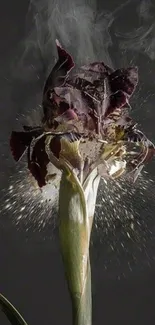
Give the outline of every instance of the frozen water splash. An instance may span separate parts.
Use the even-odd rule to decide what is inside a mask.
[[[43,229],[48,223],[52,223],[53,227],[55,226],[56,218],[57,203],[58,193],[58,184],[53,183],[48,185],[42,189],[39,188],[36,182],[26,169],[24,162],[22,168],[15,173],[10,179],[10,184],[8,188],[3,190],[3,196],[1,206],[1,213],[5,215],[5,212],[11,216],[13,222],[20,230],[20,227],[24,222],[25,228],[28,231],[32,226],[39,230]]]
[[[118,181],[109,180],[111,181],[102,180],[99,192],[97,205],[96,214],[99,215],[96,227],[98,227],[98,223],[103,225],[106,233],[111,229],[111,231],[115,231],[116,228],[120,228],[125,227],[127,231],[126,234],[128,238],[132,237],[134,231],[136,222],[140,227],[140,222],[138,221],[139,209],[142,210],[143,206],[144,208],[143,213],[145,214],[148,209],[148,194],[150,191],[150,186],[153,186],[153,180],[149,178],[147,172],[143,172],[135,184],[133,184],[129,181],[123,178]]]
[[[150,178],[147,172],[143,172],[135,184],[132,184],[123,179],[118,182],[114,181],[107,181],[103,180],[99,189],[98,198],[96,209],[96,216],[95,226],[97,234],[97,241],[99,240],[104,250],[100,249],[101,258],[102,262],[104,254],[104,269],[109,271],[110,276],[110,270],[118,276],[120,270],[127,268],[124,275],[129,271],[142,268],[151,264],[154,259],[153,245],[155,237],[154,226],[154,213],[153,213],[155,206],[154,200],[155,196],[155,185],[154,180]],[[96,240],[95,235],[94,237],[94,243]]]
[[[102,180],[99,189],[95,215],[94,230],[92,233],[92,241],[94,248],[96,242],[100,242],[99,255],[96,250],[95,256],[98,257],[98,265],[101,261],[105,272],[108,268],[109,276],[111,267],[112,274],[120,274],[120,270],[124,270],[125,274],[134,267],[148,264],[153,260],[154,254],[152,250],[155,228],[153,217],[155,189],[154,181],[150,179],[147,173],[144,171],[135,184],[130,183],[124,179],[118,181]],[[26,169],[26,162],[22,162],[17,170],[15,174],[11,176],[8,188],[3,191],[3,196],[1,200],[1,216],[7,215],[19,230],[24,227],[25,230],[34,229],[38,231],[42,231],[49,227],[55,229],[57,225],[58,195],[59,184],[50,183],[41,190],[33,178]],[[139,264],[139,254],[142,254]],[[125,270],[127,264],[128,269]],[[100,253],[102,258],[99,258]]]
[[[95,226],[98,231],[102,230],[101,241],[112,233],[112,234],[121,233],[123,232],[126,237],[137,242],[141,242],[141,236],[145,237],[146,232],[151,235],[151,229],[147,229],[147,216],[152,213],[149,202],[155,194],[154,181],[148,177],[147,172],[143,172],[135,184],[133,184],[123,178],[118,181],[108,180],[103,179],[100,183],[96,207]],[[40,229],[50,222],[50,219],[53,219],[53,213],[55,220],[56,215],[58,200],[59,183],[61,175],[59,173],[59,179],[55,181],[53,180],[41,189],[38,187],[37,183],[27,170],[25,162],[23,162],[20,169],[10,179],[10,184],[8,188],[4,190],[2,209],[8,211],[13,217],[13,221],[17,224],[23,221],[27,224],[33,224]]]

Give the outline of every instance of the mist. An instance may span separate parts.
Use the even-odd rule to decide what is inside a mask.
[[[132,50],[132,51],[146,55],[149,59],[154,60],[155,58],[155,23],[154,19],[155,15],[155,4],[153,4],[153,1],[149,0],[141,0],[139,1],[135,1],[135,3],[136,7],[132,8],[132,12],[133,16],[131,14],[131,27],[130,31],[128,31],[124,32],[124,27],[119,30],[116,28],[115,34],[118,39],[119,43],[119,46],[120,50]],[[131,7],[130,2],[129,4],[126,8],[126,12],[124,12],[124,20],[128,18],[128,13],[130,9],[131,12]],[[137,23],[137,27],[133,27],[132,22],[132,17],[133,17],[135,16]]]
[[[68,0],[64,1],[58,0],[31,0],[26,20],[26,37],[22,44],[21,55],[18,64],[20,71],[26,66],[31,62],[34,66],[33,70],[38,69],[46,74],[48,70],[52,67],[57,57],[55,42],[56,38],[72,54],[77,65],[93,61],[100,60],[111,66],[113,65],[109,52],[109,47],[113,45],[109,31],[113,21],[113,16],[108,10],[98,10],[97,0]],[[33,67],[28,67],[24,73],[24,78],[29,76],[30,71]]]

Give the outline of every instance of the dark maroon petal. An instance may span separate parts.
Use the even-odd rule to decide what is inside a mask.
[[[52,98],[49,102],[47,101],[43,102],[43,106],[44,116],[42,120],[43,124],[45,123],[49,128],[52,128],[54,125],[54,117],[58,115],[58,112],[59,108],[57,103],[56,103],[54,98]]]
[[[10,146],[12,154],[16,162],[17,161],[18,161],[24,153],[26,151],[28,144],[32,141],[28,139],[24,132],[17,132],[13,131],[10,138]]]
[[[66,74],[71,70],[74,66],[75,65],[71,55],[64,49],[62,47],[58,40],[56,40],[57,50],[58,51],[59,63],[61,63],[62,66],[63,64],[63,68]],[[62,67],[61,68],[58,64],[58,68],[61,69]],[[55,67],[54,68],[55,70]],[[57,68],[56,69],[57,71]]]
[[[10,146],[12,154],[15,160],[18,161],[22,156],[23,155],[30,144],[32,140],[32,139],[37,137],[42,133],[42,129],[40,127],[40,129],[32,131],[26,132],[19,132],[13,131],[10,138]]]
[[[130,96],[131,96],[135,89],[137,85],[138,81],[138,68],[136,67],[130,67],[132,68],[124,69],[119,69],[113,72],[109,77],[109,79],[111,90],[113,93],[119,90],[121,90]]]
[[[80,69],[87,71],[97,72],[99,73],[103,73],[108,75],[112,73],[113,71],[113,69],[106,65],[102,62],[95,62],[91,63],[92,64],[82,66]]]
[[[28,152],[28,168],[31,173],[38,183],[39,187],[46,185],[47,167],[49,160],[48,156],[45,150],[45,136],[44,136],[36,142],[33,148],[31,148],[29,147]],[[32,156],[30,153],[31,149],[32,149]]]
[[[46,123],[50,127],[54,126],[53,125],[53,119],[56,114],[55,114],[58,110],[58,104],[55,99],[54,96],[54,87],[58,87],[63,85],[67,76],[67,75],[74,66],[74,63],[72,57],[67,53],[65,49],[63,49],[58,41],[56,41],[57,48],[58,54],[58,60],[48,77],[46,81],[43,93],[43,99],[42,103],[44,114],[43,122]]]
[[[56,40],[57,49],[58,53],[58,60],[54,67],[53,68],[46,81],[43,93],[44,95],[50,88],[51,90],[55,87],[57,87],[63,84],[65,80],[67,75],[74,66],[74,64],[73,60],[71,56],[66,50],[61,47],[60,43]]]
[[[81,105],[81,109],[83,112],[87,110],[91,110],[95,111],[96,106],[98,106],[99,102],[101,102],[104,91],[104,90],[99,92],[97,88],[98,84],[93,83],[83,78],[76,77],[74,80],[69,80],[69,83],[67,80],[67,85],[73,88],[76,92],[77,95],[77,90],[80,91]],[[73,107],[75,107],[75,105],[73,102]],[[104,85],[103,86],[104,88]],[[76,98],[75,99],[76,101]]]
[[[50,161],[48,157],[48,154],[46,153],[45,144],[46,135],[45,135],[37,141],[37,138],[35,144],[28,147],[28,152],[27,156],[28,160],[28,168],[32,175],[36,180],[38,183],[39,187],[43,187],[46,183],[47,170],[47,166]],[[50,144],[50,149],[54,156],[59,159],[59,155],[61,150],[61,140],[63,136],[65,138],[72,142],[80,138],[82,136],[77,133],[75,132],[76,133],[72,133],[58,134],[51,139]]]
[[[59,136],[55,136],[57,137],[53,137],[50,142],[50,149],[51,151],[57,159],[59,159],[59,155],[61,150],[61,141],[60,143],[61,137]]]
[[[47,172],[43,173],[44,170],[40,168],[40,166],[35,163],[32,161],[33,162],[29,162],[28,167],[30,172],[35,179],[37,181],[38,185],[40,188],[46,185],[45,176],[46,178]]]
[[[117,91],[117,92],[110,96],[109,99],[109,106],[108,106],[106,111],[105,113],[105,117],[106,117],[113,113],[115,110],[120,108],[124,106],[126,102],[126,97],[125,93],[124,93],[121,91]]]
[[[69,104],[65,102],[67,101],[61,101],[59,104],[58,108],[58,112],[57,116],[59,116],[63,114],[69,110]]]
[[[88,91],[86,92],[90,93],[90,91],[94,91],[94,90],[96,87],[93,83],[83,78],[81,78],[77,76],[76,77],[71,79],[72,80],[67,81],[67,86],[69,86],[76,89],[83,91]]]
[[[49,161],[48,157],[45,151],[45,136],[38,140],[37,139],[43,132],[42,128],[35,128],[27,126],[24,126],[24,129],[29,130],[31,131],[21,132],[12,132],[10,143],[11,150],[15,160],[18,161],[22,156],[25,152],[27,148],[28,149],[27,153],[28,163],[28,169],[29,169],[31,173],[37,181],[39,186],[41,187],[46,184],[45,179],[47,172],[47,168],[46,168]],[[35,144],[32,148],[33,144],[32,139],[36,139],[36,143]],[[32,156],[30,153],[32,150]]]

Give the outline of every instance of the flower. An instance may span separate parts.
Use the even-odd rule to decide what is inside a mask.
[[[103,177],[107,177],[116,178],[125,175],[132,176],[135,182],[144,165],[154,155],[155,147],[139,129],[129,115],[131,108],[129,102],[131,96],[135,90],[138,82],[138,71],[137,67],[132,67],[113,70],[102,62],[94,62],[76,69],[72,58],[56,39],[56,44],[58,52],[58,60],[46,81],[43,93],[43,99],[42,104],[44,116],[41,127],[34,127],[24,126],[24,132],[12,132],[10,143],[12,154],[17,162],[27,150],[27,154],[28,168],[37,181],[40,187],[44,186],[49,181],[55,179],[56,173],[48,174],[48,165],[51,161],[58,169],[62,169],[63,161],[66,161],[77,174],[82,184],[92,170],[97,167],[98,173]]]
[[[89,253],[89,245],[98,187],[101,177],[117,178],[123,175],[129,176],[136,180],[144,165],[155,153],[155,147],[138,128],[129,115],[130,107],[129,100],[138,83],[138,69],[134,67],[114,71],[102,62],[95,62],[74,70],[74,63],[72,57],[61,46],[57,40],[58,60],[46,81],[43,93],[42,105],[44,114],[41,127],[23,126],[24,131],[20,132],[13,131],[11,135],[10,144],[13,156],[17,162],[27,150],[27,161],[29,170],[38,183],[39,187],[46,185],[50,180],[54,182],[61,178],[59,193],[59,235],[62,255],[64,263],[69,290],[71,295],[73,311],[73,325],[91,325],[91,275]],[[52,173],[52,165],[55,169]]]

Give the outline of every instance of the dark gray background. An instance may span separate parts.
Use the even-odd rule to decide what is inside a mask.
[[[44,58],[48,57],[47,66],[43,67],[42,56],[35,54],[34,45],[23,60],[24,43],[22,41],[27,40],[28,30],[31,31],[31,24],[26,24],[29,29],[25,30],[27,13],[29,4],[27,0],[6,0],[1,4],[0,19],[0,51],[1,57],[0,104],[1,108],[0,119],[0,166],[1,204],[2,208],[0,223],[0,291],[13,303],[30,325],[71,324],[71,309],[69,295],[67,290],[59,248],[57,229],[53,230],[53,226],[50,222],[41,232],[32,223],[28,223],[30,229],[26,231],[27,227],[23,222],[17,228],[13,221],[12,211],[5,213],[3,207],[11,174],[16,175],[14,164],[8,147],[9,135],[12,129],[18,124],[15,118],[38,104],[39,93],[42,87],[50,63],[50,55],[43,54]],[[141,227],[139,242],[125,237],[119,224],[115,232],[109,230],[107,234],[98,221],[93,230],[93,234],[91,251],[92,261],[93,293],[93,325],[106,324],[110,325],[117,324],[136,325],[141,324],[154,324],[155,320],[155,243],[154,239],[155,229],[154,199],[155,195],[153,183],[149,183],[147,190],[144,194],[145,201],[143,203],[139,188],[133,198],[133,203],[135,215],[139,215]],[[155,31],[154,20],[155,14],[154,1],[131,1],[119,11],[118,8],[122,1],[109,0],[97,4],[97,10],[99,14],[104,10],[108,11],[107,20],[105,31],[109,23],[110,42],[108,46],[108,34],[104,33],[105,41],[105,50],[103,54],[104,59],[116,67],[134,64],[139,66],[140,81],[139,86],[132,100],[133,114],[150,140],[155,141],[155,114],[154,110],[155,94]],[[154,179],[154,161],[148,166],[149,177]],[[126,43],[120,33],[130,33]],[[0,314],[0,324],[8,324],[4,317]],[[124,242],[125,249],[120,247],[119,240]],[[76,43],[71,46],[73,53],[76,49]],[[99,57],[102,58],[103,43]],[[108,248],[114,246],[114,251]],[[30,68],[31,63],[34,67]]]

